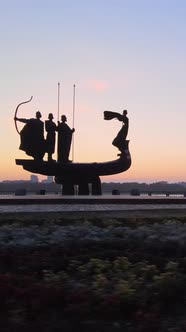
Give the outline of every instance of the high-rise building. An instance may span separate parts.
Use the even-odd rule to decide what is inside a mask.
[[[47,183],[53,183],[53,176],[47,176]]]
[[[41,182],[44,183],[49,183],[47,184],[52,183],[53,183],[53,176],[47,176],[47,179],[42,180]]]
[[[31,175],[30,178],[30,182],[33,183],[38,183],[39,181],[38,180],[38,176],[34,175]]]

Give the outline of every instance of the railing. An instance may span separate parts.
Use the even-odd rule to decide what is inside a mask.
[[[173,191],[175,190],[167,191],[169,190],[161,191],[139,191],[135,190],[137,191],[132,191],[129,193],[133,196],[167,196],[165,197],[174,196],[182,196],[186,197],[186,190],[184,191]]]
[[[179,190],[181,191],[173,190],[165,190],[157,191],[159,190],[144,191],[140,191],[140,190],[136,188],[137,189],[131,189],[133,190],[126,192],[128,191],[121,191],[117,189],[112,190],[112,195],[123,195],[140,196],[167,196],[165,197],[174,196],[182,196],[186,197],[186,190]]]
[[[150,196],[148,197],[155,196],[165,196],[167,197],[172,196],[179,196],[186,197],[186,191],[160,191],[142,191],[135,189],[137,190],[126,191],[122,191],[113,189],[112,191],[103,191],[103,195],[121,195],[140,196]],[[22,189],[8,190],[6,190],[0,191],[0,196],[9,196],[32,195],[61,195],[61,191],[48,191],[44,189],[40,189],[35,191],[34,190],[30,191],[23,188]]]
[[[0,196],[5,195],[9,196],[9,195],[13,196],[12,195],[41,195],[50,194],[57,195],[61,194],[61,191],[47,191],[43,189],[41,189],[34,191],[29,191],[22,189],[17,189],[13,190],[5,191],[0,191]]]

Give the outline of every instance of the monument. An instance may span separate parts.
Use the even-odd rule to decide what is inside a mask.
[[[118,157],[116,160],[101,162],[80,163],[71,161],[68,158],[72,136],[75,129],[69,127],[66,123],[67,119],[65,115],[62,115],[60,123],[58,120],[58,125],[46,126],[48,123],[41,121],[42,114],[37,110],[35,118],[27,119],[17,117],[18,110],[20,106],[31,101],[32,97],[29,100],[21,103],[17,106],[14,117],[16,129],[20,136],[20,145],[19,149],[23,150],[27,155],[32,157],[34,159],[16,159],[16,164],[21,166],[26,170],[32,173],[50,176],[54,176],[55,182],[62,185],[62,195],[73,195],[76,193],[75,188],[77,188],[77,195],[102,195],[100,176],[112,175],[123,172],[129,169],[131,165],[131,158],[128,145],[130,141],[126,139],[128,131],[129,123],[126,110],[123,111],[123,114],[109,111],[104,111],[104,120],[111,120],[115,118],[122,122],[122,127],[112,143],[115,146],[119,149]],[[48,136],[48,128],[52,127],[58,135],[58,152],[57,161],[53,160],[51,154],[48,149],[47,139],[44,138],[44,126],[47,131]],[[19,133],[17,125],[17,120],[25,124],[22,130]],[[49,157],[47,161],[43,160],[45,153],[49,153]],[[52,116],[50,112],[49,119],[52,120]],[[60,146],[62,146],[62,150],[60,150]],[[62,155],[60,151],[64,151]]]

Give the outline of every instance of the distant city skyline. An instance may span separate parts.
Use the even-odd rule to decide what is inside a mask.
[[[176,184],[186,185],[186,181],[179,181],[171,182],[163,180],[149,182],[141,181],[131,181],[133,180],[125,181],[104,181],[104,178],[102,178],[102,183],[125,183],[136,183],[141,184],[145,183],[148,184],[159,183]],[[25,179],[21,179],[11,180],[7,179],[5,180],[1,180],[0,183],[19,182],[24,182],[39,183],[55,183],[54,178],[52,182],[52,178],[54,177],[44,177],[43,179],[39,179],[39,177],[38,176],[38,181],[32,181],[31,178]]]
[[[105,121],[102,116],[105,109],[120,112],[127,108],[130,122],[128,135],[132,164],[130,169],[120,174],[101,178],[102,182],[145,182],[150,183],[164,180],[172,183],[186,180],[186,151],[185,147],[186,137],[185,125],[186,121],[186,99],[185,95],[186,81],[186,46],[185,42],[186,20],[186,1],[158,0],[154,1],[144,0],[97,0],[91,1],[77,0],[34,0],[30,1],[16,0],[1,1],[0,21],[1,51],[0,69],[1,73],[1,96],[0,100],[1,116],[1,166],[0,181],[8,179],[28,179],[31,175],[20,166],[16,166],[15,159],[29,158],[19,147],[20,140],[14,126],[14,114],[16,106],[22,101],[27,100],[33,95],[32,103],[20,107],[18,116],[27,118],[34,117],[37,110],[41,111],[43,121],[47,119],[48,113],[53,112],[55,123],[58,119],[57,90],[58,82],[61,82],[60,115],[66,114],[70,127],[73,123],[72,104],[73,85],[76,84],[76,97],[74,147],[74,162],[94,162],[116,160],[118,151],[111,143],[122,125],[117,120]],[[40,180],[45,178],[38,175]],[[19,123],[19,129],[23,128]]]

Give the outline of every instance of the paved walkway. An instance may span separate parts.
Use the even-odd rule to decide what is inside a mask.
[[[174,197],[175,198],[169,197],[148,197],[144,198],[143,196],[135,197],[125,195],[115,196],[110,195],[96,196],[73,196],[71,197],[67,196],[43,195],[29,195],[17,197],[18,196],[9,196],[5,195],[0,197],[0,214],[19,213],[51,213],[69,214],[74,215],[79,214],[84,215],[88,213],[91,214],[102,214],[110,216],[116,215],[135,215],[140,213],[154,215],[160,214],[167,215],[178,215],[186,216],[186,198]]]
[[[118,195],[86,196],[72,196],[45,194],[47,195],[25,195],[21,196],[17,195],[0,195],[0,205],[14,205],[39,204],[43,204],[49,205],[47,204],[64,205],[62,204],[77,205],[85,204],[90,205],[104,205],[102,204],[111,205],[131,204],[133,205],[138,204],[136,205],[143,204],[162,204],[166,205],[167,204],[186,205],[186,197],[181,196],[177,195],[167,197],[165,196],[161,196],[155,195],[150,197],[145,195],[138,196],[124,195]]]
[[[151,210],[152,212],[155,210],[171,210],[176,209],[181,210],[186,209],[186,204],[182,205],[182,204],[177,205],[173,204],[169,205],[146,204],[131,205],[131,204],[94,204],[47,204],[49,205],[43,204],[36,204],[22,205],[0,205],[0,213],[4,213],[27,212],[64,212],[87,211],[132,211]]]

